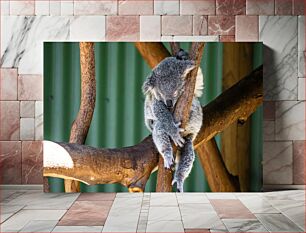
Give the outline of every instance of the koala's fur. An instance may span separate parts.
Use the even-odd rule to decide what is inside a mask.
[[[195,157],[192,141],[194,140],[200,129],[202,124],[202,109],[198,97],[202,96],[203,82],[203,76],[200,68],[198,71],[194,95],[188,123],[184,130],[180,128],[180,122],[175,122],[172,111],[178,99],[184,91],[185,80],[188,73],[195,67],[194,62],[188,59],[188,53],[181,50],[176,57],[169,57],[160,62],[152,71],[143,85],[143,92],[146,96],[144,109],[145,117],[145,123],[148,129],[152,132],[153,140],[159,152],[164,157],[164,164],[166,168],[170,168],[174,162],[173,150],[170,139],[180,147],[176,156],[176,169],[172,184],[177,183],[177,190],[183,193],[183,183],[191,171]]]

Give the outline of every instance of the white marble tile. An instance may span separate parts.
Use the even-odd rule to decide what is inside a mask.
[[[142,193],[134,193],[124,192],[120,192],[122,193],[117,193],[116,195],[116,199],[119,198],[141,198],[146,194]]]
[[[140,16],[140,40],[143,41],[160,41],[161,39],[161,17],[159,16]]]
[[[268,192],[262,194],[262,197],[270,201],[271,200],[285,200],[300,201],[304,201],[305,203],[305,190],[290,190],[288,191]]]
[[[177,196],[177,200],[179,204],[184,204],[197,203],[204,204],[202,203],[210,204],[210,203],[207,197],[204,193],[177,193],[176,196]]]
[[[34,118],[20,118],[20,140],[34,140]]]
[[[287,142],[265,142],[263,147],[263,178],[264,184],[293,184],[292,169],[292,160],[293,162],[292,153],[292,142],[291,141]]]
[[[48,220],[34,220],[29,222],[19,231],[22,232],[51,232],[58,222],[57,220],[52,220],[54,221]]]
[[[104,225],[102,232],[136,232],[140,212],[140,208],[139,206],[133,207],[134,206],[128,207],[124,207],[122,206],[118,207],[114,207],[114,205],[113,205],[110,211],[107,219]]]
[[[74,15],[116,15],[118,10],[118,4],[117,0],[104,0],[102,1],[74,1]]]
[[[183,225],[181,221],[149,221],[147,225],[146,232],[175,232],[180,233],[180,232],[184,233],[184,230]]]
[[[42,209],[65,210],[69,208],[77,198],[79,195],[78,193],[72,194],[67,194],[49,193],[35,192],[31,191],[33,192],[28,192],[21,195],[7,203],[7,204],[16,205],[26,205],[24,209]]]
[[[1,212],[1,216],[0,214],[1,219],[1,223],[3,222],[19,211],[25,206],[23,205],[15,205],[1,204],[0,206]],[[2,189],[1,191],[1,196],[2,194]]]
[[[222,219],[223,222],[229,231],[230,232],[270,232],[257,220],[231,219]]]
[[[150,202],[150,206],[178,206],[178,205],[175,193],[152,193],[151,196]]]
[[[16,194],[16,190],[1,190],[0,200],[2,204],[3,200],[4,200],[8,198],[14,194],[15,192]]]
[[[35,140],[43,140],[43,102],[41,101],[36,101],[35,104]]]
[[[305,73],[305,58],[306,54],[305,47],[305,16],[298,16],[298,77],[301,77],[306,78]]]
[[[1,14],[2,16],[7,15],[9,15],[10,11],[10,1],[8,0],[4,1],[0,1],[1,7]]]
[[[304,230],[305,230],[305,201],[287,200],[278,200],[272,199],[268,201],[284,215]]]
[[[30,118],[34,117],[35,107],[35,102],[33,101],[20,101],[20,117],[23,117]]]
[[[206,193],[206,195],[208,198],[209,199],[237,199],[235,195],[234,194],[234,193],[218,192],[208,192],[210,193]]]
[[[181,220],[181,217],[180,212],[178,207],[174,207],[168,206],[167,207],[163,206],[152,206],[154,207],[150,207],[149,212],[148,220],[151,221],[158,221],[167,220],[165,221],[177,220],[177,221]]]
[[[128,207],[133,206],[135,208],[140,208],[142,203],[142,197],[138,196],[139,197],[129,198],[127,197],[123,198],[125,197],[119,198],[115,198],[114,202],[113,203],[112,207],[117,208],[124,207]]]
[[[276,103],[276,117],[275,126],[276,140],[305,140],[305,102],[293,101],[280,101]]]
[[[301,228],[300,228],[294,223],[282,214],[256,214],[256,216],[260,222],[264,225],[265,228],[272,232],[303,232]]]
[[[73,15],[74,9],[73,11],[74,5],[73,6],[74,2],[74,1],[69,0],[71,1],[62,0],[61,3],[61,14],[62,16]]]
[[[243,197],[242,196],[238,199],[253,213],[281,213],[276,209],[267,201],[258,196],[246,197],[247,196]],[[259,230],[258,232],[260,232]]]
[[[81,232],[83,233],[88,232],[93,232],[98,233],[96,232],[101,232],[103,228],[103,226],[56,226],[53,230],[52,232],[60,233],[63,232],[74,232],[72,233]]]
[[[105,41],[105,16],[78,16],[71,20],[70,29],[70,40],[73,41]]]
[[[46,15],[46,16],[50,15],[50,1],[48,0],[36,0],[35,3],[35,15],[39,16],[40,15]]]
[[[154,14],[157,15],[179,15],[179,0],[165,0],[161,1],[157,0],[158,1],[154,1]]]
[[[305,90],[306,86],[305,81],[306,79],[304,78],[298,78],[298,100],[306,100],[305,95]]]
[[[182,215],[186,216],[189,215],[193,215],[195,211],[196,212],[201,214],[202,213],[207,213],[214,212],[215,214],[215,211],[213,207],[209,202],[209,204],[195,203],[189,204],[191,203],[183,203],[185,204],[180,204],[179,207]]]
[[[1,55],[2,61],[1,65],[4,67],[18,67],[18,74],[43,74],[43,41],[61,41],[69,39],[69,27],[70,17],[63,17],[41,16],[32,17],[14,16],[5,16],[1,18],[1,31],[2,35],[1,40]]]
[[[50,15],[53,16],[60,16],[61,14],[61,1],[56,1],[50,0]]]
[[[275,139],[275,121],[263,121],[263,127],[264,137],[264,141],[272,141],[270,140],[274,141]]]
[[[1,225],[1,230],[4,232],[8,232],[13,231],[11,232],[19,231],[24,227],[25,227],[28,222],[34,220],[58,220],[65,214],[66,210],[21,210],[6,221]]]
[[[33,0],[10,0],[10,15],[34,15],[35,11],[35,1]]]
[[[260,31],[259,35],[260,41],[263,41],[265,46],[264,51],[264,100],[297,100],[297,42],[297,16],[259,16],[259,25]]]
[[[182,218],[183,224],[185,229],[222,229],[222,223],[220,219],[217,214],[213,212],[201,213],[195,213],[195,211],[192,215],[188,214],[189,215],[184,215],[182,212]]]

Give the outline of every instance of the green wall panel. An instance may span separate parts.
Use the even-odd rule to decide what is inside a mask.
[[[138,143],[149,134],[144,124],[144,115],[143,111],[144,97],[141,91],[141,87],[150,70],[132,43],[105,43],[95,43],[96,74],[97,88],[96,105],[92,123],[85,143],[95,147],[106,147],[110,148],[128,146]],[[77,114],[80,102],[80,72],[79,47],[78,43],[58,42],[45,42],[44,47],[44,139],[61,142],[68,142],[71,125]],[[223,43],[206,43],[201,66],[203,71],[205,88],[201,101],[202,105],[207,104],[222,92],[222,69]],[[251,155],[252,191],[260,191],[262,172],[261,166],[262,150],[262,107],[252,117],[252,142]],[[197,192],[210,191],[201,166],[197,158],[193,169],[185,184],[185,190]],[[88,186],[81,183],[81,192],[115,192],[128,191],[123,185],[116,184],[98,185]],[[50,192],[60,192],[64,191],[62,179],[49,178]],[[261,43],[254,43],[254,68],[262,63],[262,50]],[[146,187],[146,191],[155,191],[156,181],[156,172],[151,175]],[[190,43],[181,43],[182,48],[188,49]],[[216,136],[217,143],[220,148],[220,137]],[[166,47],[170,48],[167,42]]]

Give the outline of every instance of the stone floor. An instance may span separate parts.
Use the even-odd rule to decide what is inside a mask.
[[[1,227],[0,232],[305,232],[305,191],[288,191],[261,193],[147,193],[142,194],[118,193],[98,193],[66,194],[44,193],[39,190],[13,190],[8,189],[0,191],[1,203]]]

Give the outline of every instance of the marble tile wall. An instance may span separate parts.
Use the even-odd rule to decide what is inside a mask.
[[[263,157],[264,175],[264,183],[268,185],[275,184],[291,185],[296,184],[304,184],[304,161],[305,125],[305,10],[304,0],[203,0],[199,1],[187,0],[105,0],[101,1],[61,0],[2,0],[1,3],[0,92],[0,143],[1,164],[9,173],[1,182],[14,184],[41,183],[41,155],[40,142],[43,138],[43,104],[42,99],[43,75],[43,41],[162,41],[220,41],[224,42],[235,41],[261,41],[265,44],[264,55],[264,136],[264,153]],[[9,158],[14,158],[15,164]],[[14,174],[14,179],[9,174]]]

